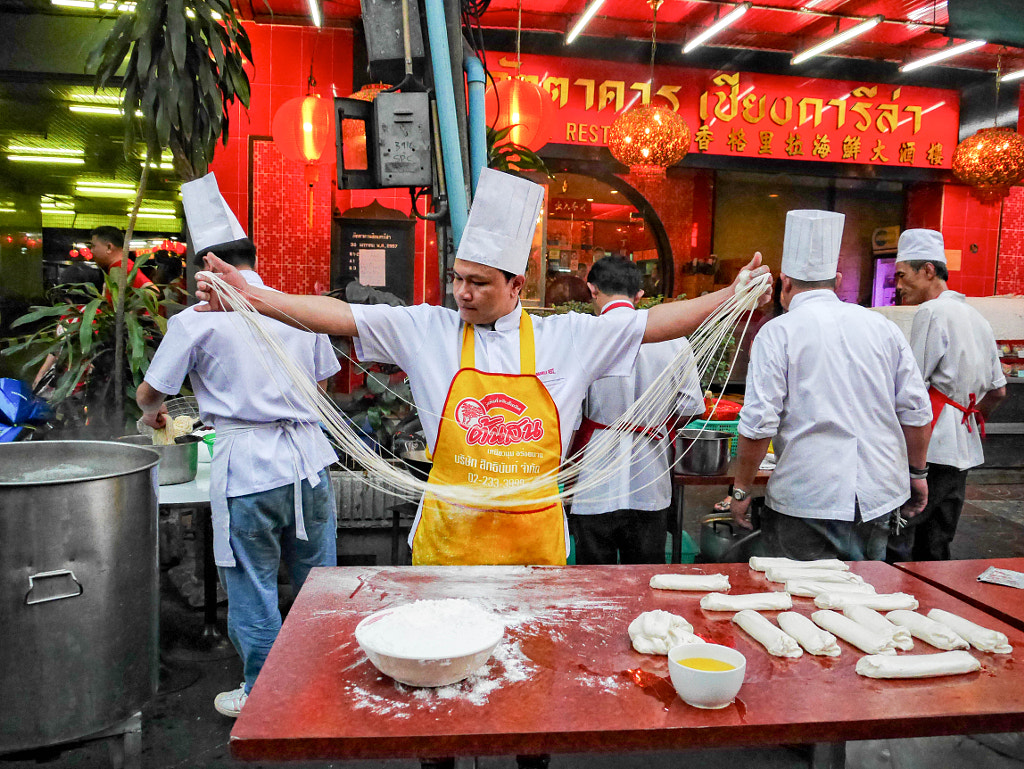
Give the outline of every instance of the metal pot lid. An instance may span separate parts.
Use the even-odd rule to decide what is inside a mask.
[[[159,454],[151,449],[112,441],[32,441],[0,445],[0,487],[41,486],[92,481],[123,476],[154,467],[159,461]]]

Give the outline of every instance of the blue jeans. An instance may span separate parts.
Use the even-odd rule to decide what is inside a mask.
[[[796,560],[810,560],[830,558],[859,561],[864,560],[884,560],[889,533],[890,513],[866,522],[860,518],[859,505],[855,511],[855,521],[801,518],[780,513],[765,506],[761,513],[761,537],[764,556],[786,557]]]
[[[228,597],[228,636],[243,660],[246,694],[250,691],[279,632],[282,622],[278,604],[277,578],[280,562],[284,559],[292,583],[297,594],[313,566],[336,566],[336,513],[333,493],[327,469],[319,473],[320,483],[314,488],[305,479],[302,483],[303,516],[308,542],[296,538],[293,484],[227,499],[230,516],[230,542],[236,563],[235,567],[217,567]]]

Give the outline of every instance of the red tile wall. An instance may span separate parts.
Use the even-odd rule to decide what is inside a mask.
[[[222,194],[257,246],[260,271],[268,284],[282,290],[312,292],[317,281],[328,287],[329,281],[331,203],[334,166],[321,166],[320,180],[314,187],[314,227],[308,227],[308,196],[302,165],[285,160],[270,142],[255,142],[251,154],[249,136],[270,137],[273,115],[285,101],[306,94],[310,68],[316,81],[315,92],[327,97],[352,93],[352,31],[347,29],[321,29],[245,23],[252,46],[252,62],[247,68],[251,86],[251,97],[248,111],[236,103],[229,111],[230,134],[227,146],[220,146],[210,169],[216,173]],[[253,190],[249,186],[250,171],[253,179]]]
[[[949,287],[962,292],[969,296],[989,296],[995,293],[997,256],[999,244],[1000,202],[985,203],[970,193],[970,188],[964,185],[948,184],[943,186],[942,215],[941,229],[946,249],[958,249],[962,251],[960,270],[950,272]]]
[[[1010,196],[1003,201],[1003,219],[1000,242],[998,275],[996,292],[1000,294],[1009,293],[1024,294],[1024,186],[1011,188]]]

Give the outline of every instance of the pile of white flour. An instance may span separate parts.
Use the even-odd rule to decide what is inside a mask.
[[[444,599],[440,600],[420,600],[400,606],[376,621],[363,626],[359,633],[361,641],[382,654],[403,658],[432,659],[456,657],[477,652],[500,639],[505,629],[504,625],[496,616],[470,601],[463,599]]]

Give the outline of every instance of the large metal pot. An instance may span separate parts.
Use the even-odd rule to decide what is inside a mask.
[[[190,482],[196,478],[198,465],[198,452],[201,438],[194,436],[186,436],[178,438],[174,444],[166,445],[153,445],[150,437],[138,435],[120,437],[118,441],[146,447],[155,451],[160,457],[160,463],[158,469],[159,485],[163,486]]]
[[[761,555],[760,528],[751,531],[735,526],[729,513],[714,513],[703,517],[700,532],[700,554],[702,562],[722,563],[745,562],[753,555]]]
[[[691,475],[722,475],[726,470],[730,461],[729,441],[732,436],[728,433],[718,431],[685,429],[677,432],[675,447],[675,470],[680,473]]]
[[[113,442],[83,441],[39,441],[0,445],[0,624],[0,754],[71,741],[111,728],[138,712],[157,690],[158,670],[157,454],[150,450]]]

